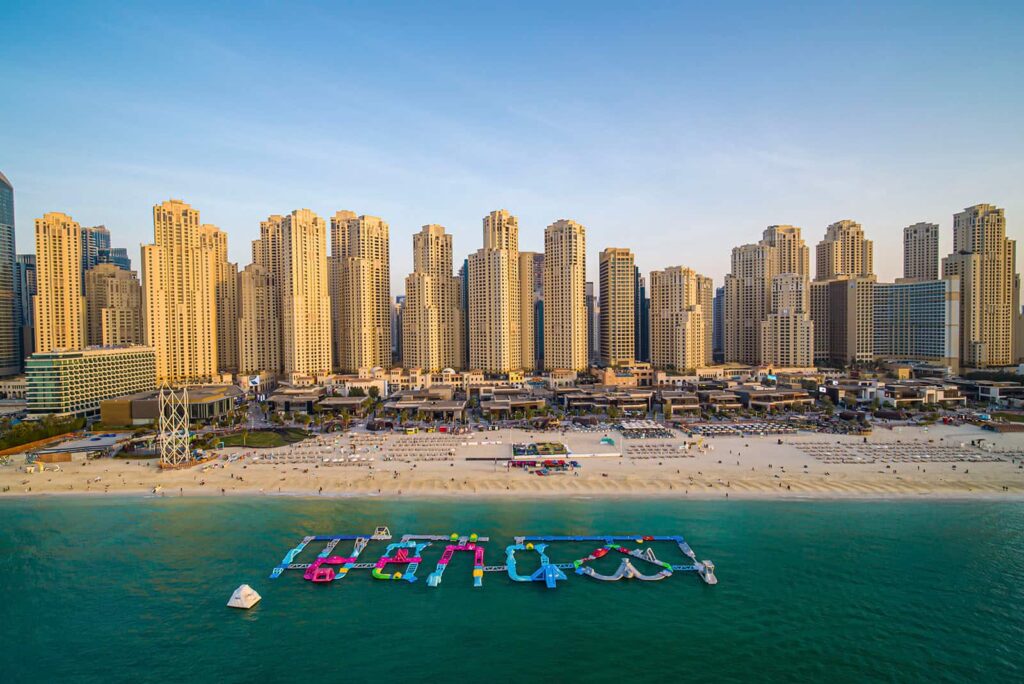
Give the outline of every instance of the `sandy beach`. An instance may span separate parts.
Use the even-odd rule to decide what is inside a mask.
[[[228,448],[216,452],[223,457],[207,464],[176,471],[160,470],[155,460],[105,459],[60,464],[60,470],[28,474],[19,462],[0,467],[0,497],[47,495],[153,494],[168,496],[287,495],[320,496],[444,497],[451,496],[522,497],[855,498],[991,497],[1024,499],[1024,434],[998,435],[973,426],[878,429],[865,442],[863,437],[803,433],[778,437],[717,437],[704,440],[700,447],[679,433],[673,440],[626,440],[617,432],[532,433],[513,429],[467,435],[325,435],[277,449]],[[499,461],[465,460],[469,457],[509,456],[513,442],[558,441],[566,444],[582,467],[574,472],[537,476]],[[972,454],[987,462],[949,462],[949,451]],[[869,458],[874,462],[838,462],[838,456]],[[992,451],[971,448],[971,440],[985,440]],[[600,443],[607,435],[615,444]]]

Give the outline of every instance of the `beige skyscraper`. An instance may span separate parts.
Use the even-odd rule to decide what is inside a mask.
[[[792,273],[775,275],[771,282],[771,297],[770,312],[761,325],[762,363],[778,368],[806,368],[814,365],[814,325],[810,318],[808,282],[806,276]]]
[[[402,309],[402,343],[403,365],[407,368],[420,368],[430,373],[449,368],[458,369],[461,365],[460,309],[459,305],[460,291],[459,280],[453,276],[452,238],[441,225],[427,225],[413,236],[414,271],[406,277],[405,288],[406,297]]]
[[[586,301],[586,243],[584,226],[572,220],[557,220],[545,229],[544,290],[544,361],[547,369],[584,370],[588,368],[588,323]]]
[[[624,248],[607,248],[599,254],[600,320],[600,349],[601,361],[605,366],[632,365],[635,361],[635,260],[632,251]]]
[[[111,263],[101,263],[85,272],[86,326],[87,345],[95,346],[141,345],[143,341],[142,306],[141,286],[134,271],[126,271]]]
[[[733,249],[731,257],[731,270],[725,280],[725,313],[724,340],[726,361],[753,364],[759,363],[761,358],[761,324],[768,315],[770,300],[770,286],[772,274],[772,248],[762,243],[742,245]]]
[[[813,351],[815,363],[822,363],[830,361],[832,352],[831,335],[834,315],[830,310],[832,296],[830,291],[832,283],[837,281],[811,281],[809,285],[809,302],[811,319],[814,324],[814,338]]]
[[[961,289],[960,356],[962,366],[976,368],[1010,365],[1014,362],[1013,328],[1016,320],[1013,304],[1016,269],[1015,258],[1015,241],[1007,239],[1004,211],[992,205],[978,204],[954,215],[954,239],[953,252],[943,260],[943,277],[959,276]]]
[[[199,212],[180,200],[173,199],[154,206],[154,243],[142,246],[142,271],[146,341],[156,352],[157,383],[182,383],[209,380],[218,374],[218,366],[215,274],[211,250],[202,243]]]
[[[804,242],[799,227],[782,225],[767,227],[760,242],[733,248],[731,272],[726,276],[724,310],[725,319],[724,328],[725,358],[728,362],[759,364],[770,358],[799,356],[799,350],[808,345],[813,346],[813,341],[780,337],[779,344],[786,345],[791,349],[773,351],[766,356],[763,346],[765,340],[762,325],[772,312],[773,280],[778,276],[793,274],[806,282],[809,276],[809,251]]]
[[[809,261],[809,250],[804,241],[799,227],[788,225],[776,225],[767,227],[763,234],[761,243],[771,247],[771,269],[774,274],[782,274],[793,273],[810,278]]]
[[[825,237],[817,246],[817,264],[816,277],[810,288],[810,311],[815,337],[813,352],[816,360],[845,364],[871,361],[874,357],[874,320],[873,309],[875,276],[873,272],[873,243],[866,239],[860,225],[850,220],[842,220],[827,227]]]
[[[705,354],[704,365],[711,365],[713,361],[713,304],[715,291],[713,279],[709,277],[697,274],[697,286],[698,302],[701,306],[705,335]]]
[[[279,296],[272,274],[257,262],[246,267],[239,275],[239,298],[238,341],[239,373],[246,375],[280,372],[281,367],[279,311]]]
[[[938,224],[920,222],[904,228],[904,268],[903,278],[907,280],[937,280],[939,276],[939,256],[938,252],[939,234],[939,228]]]
[[[215,286],[215,300],[217,325],[218,353],[218,368],[220,372],[237,372],[239,368],[238,349],[238,271],[237,264],[228,262],[227,233],[212,225],[205,224],[200,227],[201,240],[204,247],[208,249],[211,255]]]
[[[280,241],[279,245],[280,276],[278,283],[280,295],[282,373],[292,382],[306,382],[331,374],[331,306],[329,294],[327,262],[327,229],[325,220],[308,209],[298,209],[283,217],[280,224]]]
[[[281,286],[283,276],[281,263],[281,227],[285,217],[279,215],[272,215],[260,223],[260,238],[252,242],[252,265],[258,267],[245,275],[245,270],[239,274],[238,296],[239,324],[238,340],[240,373],[251,374],[260,372],[278,374],[282,372],[283,362],[281,309],[283,301]],[[265,300],[254,301],[251,296],[269,297]]]
[[[1024,363],[1024,311],[1021,306],[1021,279],[1020,274],[1015,274],[1014,283],[1014,294],[1012,307],[1013,313],[1013,342],[1015,363],[1019,364]]]
[[[341,370],[350,372],[377,367],[387,368],[392,366],[389,225],[377,216],[363,216],[353,217],[351,212],[341,211],[332,218],[332,256],[337,258],[335,265],[336,288],[341,298],[341,306],[336,309],[340,314],[340,327],[336,328],[341,337],[338,347],[339,356],[338,365]]]
[[[543,279],[543,254],[532,252],[519,252],[519,259],[521,359],[523,370],[536,370],[537,348],[537,334],[535,314],[535,306],[539,297],[537,283],[541,283],[541,294]]]
[[[35,352],[49,352],[57,350],[72,351],[85,347],[85,308],[82,293],[80,225],[69,216],[56,212],[49,212],[35,222],[37,294],[33,296],[35,320]]]
[[[705,327],[710,324],[710,316],[706,317],[701,303],[700,280],[706,278],[689,268],[678,266],[658,271],[652,271],[650,275],[650,302],[651,364],[657,368],[679,371],[688,371],[705,365],[708,355]]]
[[[873,276],[873,243],[865,238],[860,224],[850,220],[842,220],[828,226],[823,240],[817,245],[816,254],[817,259],[816,280],[828,280],[844,276],[863,277]]]
[[[272,274],[281,272],[281,253],[280,249],[281,239],[281,227],[285,217],[278,215],[272,215],[260,223],[260,239],[252,241],[252,263],[259,265],[266,271]]]
[[[843,276],[811,283],[811,315],[815,333],[814,357],[817,361],[844,364],[868,362],[874,360],[875,321],[874,316],[874,290],[877,279],[873,276]]]
[[[469,256],[468,267],[470,367],[489,373],[501,374],[522,369],[521,292],[518,249],[518,221],[506,210],[496,210],[483,218],[483,247]]]
[[[358,219],[356,212],[342,210],[335,213],[331,220],[331,250],[328,258],[329,288],[332,310],[332,321],[333,369],[342,370],[341,364],[344,356],[345,335],[343,328],[345,299],[342,286],[342,271],[341,242],[347,231],[347,221]]]

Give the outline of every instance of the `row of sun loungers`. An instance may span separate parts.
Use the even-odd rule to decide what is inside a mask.
[[[641,440],[648,439],[667,439],[675,437],[672,431],[664,428],[645,428],[635,429],[623,428],[620,432],[624,438]]]
[[[255,464],[284,465],[306,464],[330,466],[361,465],[370,465],[375,459],[371,456],[316,456],[308,454],[268,454],[254,457],[252,461]]]
[[[626,446],[624,450],[624,455],[633,460],[650,459],[675,458],[691,458],[695,456],[698,448],[694,447],[687,449],[684,445],[668,442],[662,443],[631,444]]]
[[[444,434],[422,434],[413,436],[399,435],[390,437],[384,447],[385,460],[397,460],[436,461],[454,460],[454,455],[457,447],[465,442],[463,437]]]
[[[802,451],[820,461],[827,463],[958,463],[998,462],[1005,460],[1004,455],[985,451],[973,446],[948,445],[921,442],[876,444],[840,444],[824,442],[802,442],[795,445]]]
[[[690,428],[691,433],[712,437],[717,436],[743,436],[766,435],[794,434],[798,431],[790,426],[779,423],[757,422],[753,423],[707,424],[695,425]]]

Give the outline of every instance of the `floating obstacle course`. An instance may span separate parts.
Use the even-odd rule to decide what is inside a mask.
[[[378,560],[372,572],[374,578],[384,580],[404,580],[408,582],[415,582],[417,578],[415,574],[422,559],[421,555],[424,548],[428,546],[430,542],[420,543],[413,541],[404,541],[388,545],[384,555]],[[407,566],[404,573],[397,571],[390,573],[383,572],[389,564],[403,564]]]
[[[386,526],[380,526],[370,535],[313,535],[304,537],[297,546],[287,552],[281,562],[271,572],[270,579],[277,579],[287,570],[301,570],[306,581],[327,584],[341,579],[353,570],[369,570],[375,579],[415,582],[425,549],[435,544],[445,544],[435,569],[427,577],[428,587],[439,587],[445,571],[456,553],[470,553],[473,559],[473,586],[481,587],[485,573],[505,573],[513,582],[543,582],[549,589],[557,588],[557,583],[568,579],[567,572],[601,581],[637,580],[660,581],[679,573],[695,573],[708,585],[717,584],[714,564],[708,560],[698,561],[694,551],[682,536],[624,536],[620,535],[564,536],[518,536],[505,549],[505,563],[501,565],[485,565],[485,545],[490,538],[474,534],[424,535],[408,534],[387,546],[383,555],[374,562],[360,562],[360,556],[371,541],[392,541],[392,534]],[[599,544],[589,555],[570,562],[552,562],[548,555],[549,549],[566,542]],[[674,545],[689,562],[671,563],[657,557],[652,547],[643,545],[665,541]],[[528,575],[520,574],[516,553],[537,553],[540,563],[538,569]],[[591,563],[611,554],[620,556],[618,568],[609,574],[598,573]],[[311,564],[296,562],[297,558],[311,543],[326,543]],[[348,540],[354,544],[348,556],[334,555],[335,547]]]

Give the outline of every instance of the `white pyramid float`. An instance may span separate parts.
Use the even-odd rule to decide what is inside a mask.
[[[248,609],[252,607],[261,600],[261,596],[247,584],[241,584],[233,593],[227,603],[228,607],[244,609]]]

